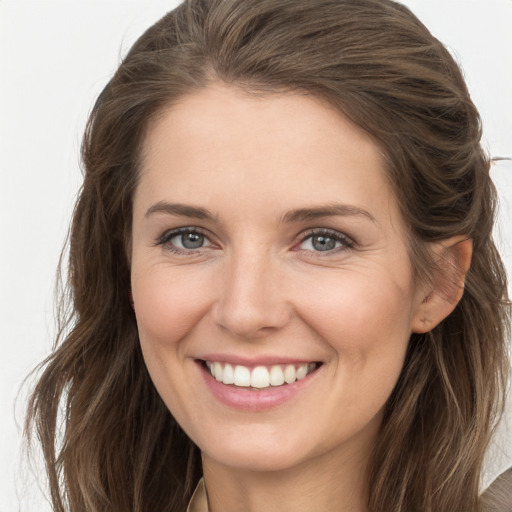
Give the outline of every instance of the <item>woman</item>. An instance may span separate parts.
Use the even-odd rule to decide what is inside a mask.
[[[30,404],[28,425],[36,430],[43,446],[55,510],[120,511],[238,510],[477,511],[479,506],[479,481],[483,456],[500,410],[505,383],[508,310],[505,273],[491,238],[496,193],[489,177],[489,161],[480,145],[480,122],[460,72],[447,51],[405,7],[391,1],[373,0],[190,0],[166,16],[138,40],[96,102],[84,140],[83,155],[86,172],[71,231],[69,278],[73,314],[54,354],[48,360]],[[62,428],[57,420],[60,403],[65,406]]]

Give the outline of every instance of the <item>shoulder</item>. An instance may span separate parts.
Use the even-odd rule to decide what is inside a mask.
[[[500,475],[486,490],[481,497],[480,508],[480,512],[507,512],[512,511],[512,468],[510,468]]]

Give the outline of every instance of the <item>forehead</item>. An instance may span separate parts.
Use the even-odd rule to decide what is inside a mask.
[[[365,132],[354,125],[338,111],[313,96],[289,93],[266,95],[254,95],[235,87],[215,85],[186,96],[161,113],[149,127],[145,141],[140,183],[135,202],[165,200],[180,202],[200,201],[202,206],[212,209],[212,203],[220,197],[225,201],[221,206],[247,210],[250,205],[267,203],[269,210],[304,207],[310,204],[344,202],[396,215],[396,203],[387,183],[382,153],[379,147]]]
[[[269,155],[293,153],[299,147],[303,156],[316,150],[316,158],[320,156],[319,152],[323,150],[333,151],[340,142],[349,141],[353,151],[343,148],[345,160],[354,156],[371,158],[381,164],[381,151],[368,134],[349,121],[341,112],[319,98],[305,93],[279,92],[269,94],[255,93],[233,86],[216,84],[181,97],[169,107],[161,111],[149,125],[143,147],[145,156],[150,158],[165,147],[169,149],[174,140],[188,143],[179,149],[185,150],[192,144],[201,143],[205,149],[216,149],[221,142],[224,150],[236,148],[239,154],[263,147],[266,151],[261,156]],[[270,136],[274,139],[270,145]]]

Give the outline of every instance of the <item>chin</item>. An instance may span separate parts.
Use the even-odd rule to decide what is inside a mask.
[[[217,449],[209,452],[203,452],[203,457],[213,460],[218,464],[234,469],[242,471],[261,472],[276,472],[288,470],[300,464],[303,459],[299,454],[295,453],[293,455],[284,451],[277,451],[270,448],[265,449],[259,446],[247,446],[245,450],[236,449],[233,447],[229,447],[222,451]]]
[[[307,432],[295,432],[291,435],[290,429],[282,429],[278,431],[268,426],[256,430],[253,424],[253,428],[241,428],[239,435],[226,433],[221,438],[211,439],[203,443],[198,443],[204,458],[209,459],[223,466],[245,471],[268,472],[284,471],[297,466],[307,460],[313,458],[324,451],[320,443],[311,443],[313,436]]]

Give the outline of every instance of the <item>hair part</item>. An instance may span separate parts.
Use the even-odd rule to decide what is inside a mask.
[[[385,155],[387,175],[409,230],[411,260],[420,279],[427,279],[436,268],[429,248],[433,243],[461,234],[473,240],[473,259],[462,299],[449,317],[429,333],[412,335],[402,375],[386,407],[385,416],[368,472],[368,508],[373,512],[477,510],[479,480],[484,452],[501,409],[506,375],[506,338],[509,319],[505,271],[491,237],[497,196],[489,176],[489,161],[480,144],[481,124],[460,71],[450,54],[405,6],[386,0],[188,0],[147,30],[133,46],[94,105],[83,140],[84,181],[71,226],[69,265],[69,294],[72,310],[59,334],[54,353],[47,359],[29,405],[26,432],[33,430],[43,447],[54,511],[183,511],[201,474],[198,450],[180,428],[156,392],[144,364],[138,340],[136,322],[129,303],[132,200],[138,181],[145,133],[156,116],[181,97],[217,81],[259,94],[291,91],[312,95],[328,102],[375,140]],[[63,410],[62,424],[58,424],[59,407]]]

